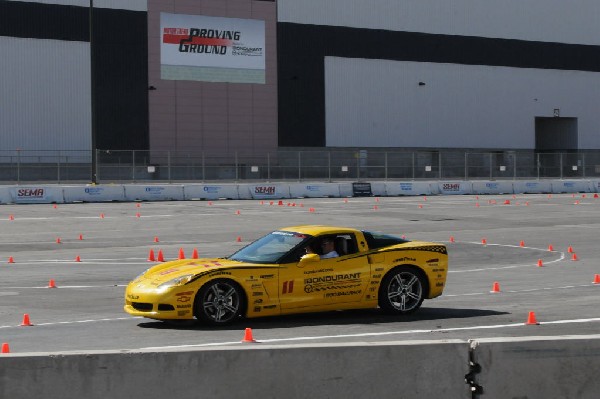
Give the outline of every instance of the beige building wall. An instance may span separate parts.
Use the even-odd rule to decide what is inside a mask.
[[[277,149],[277,74],[276,51],[276,1],[229,0],[148,0],[148,26],[149,86],[155,88],[149,91],[149,134],[151,151],[176,151],[181,155],[199,156],[203,154],[208,157],[221,156],[262,156]],[[264,20],[265,25],[266,84],[220,83],[161,79],[160,50],[160,12],[195,15]]]

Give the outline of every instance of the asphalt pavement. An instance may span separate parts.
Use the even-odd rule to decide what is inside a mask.
[[[591,194],[540,195],[325,198],[283,200],[281,207],[276,200],[164,202],[0,205],[0,343],[9,343],[11,353],[214,346],[241,344],[245,327],[250,327],[258,343],[372,342],[381,341],[467,339],[496,337],[547,336],[596,334],[600,329],[600,284],[593,283],[600,270],[598,240],[600,229],[600,201]],[[153,263],[147,261],[150,250],[162,250],[166,259],[176,259],[181,247],[189,256],[195,247],[201,257],[225,256],[274,229],[297,224],[326,224],[353,227],[448,244],[450,259],[449,274],[444,296],[426,301],[417,313],[404,317],[387,316],[376,310],[344,311],[244,320],[226,327],[216,328],[203,325],[179,326],[130,316],[122,311],[124,286]],[[532,311],[538,325],[527,325]]]

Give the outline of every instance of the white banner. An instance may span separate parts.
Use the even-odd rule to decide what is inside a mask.
[[[125,196],[126,200],[131,201],[141,200],[146,201],[180,200],[184,200],[183,191],[183,185],[168,185],[125,185]]]
[[[289,184],[259,184],[257,185],[240,185],[238,189],[240,199],[271,199],[290,198],[289,189]]]
[[[387,195],[394,196],[398,196],[405,195],[409,196],[418,195],[428,195],[432,194],[430,182],[390,182],[386,184],[385,188]]]
[[[265,21],[259,20],[216,17],[200,15],[190,15],[161,13],[161,78],[169,80],[192,80],[216,82],[247,83],[265,83]]]
[[[513,194],[513,181],[472,181],[472,194]]]

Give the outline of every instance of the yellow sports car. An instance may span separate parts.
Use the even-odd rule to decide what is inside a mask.
[[[394,314],[406,314],[417,310],[425,299],[431,299],[441,295],[446,281],[448,262],[446,246],[438,243],[405,240],[399,237],[349,228],[311,225],[284,228],[270,233],[225,258],[177,260],[159,264],[146,270],[126,287],[124,311],[132,315],[161,320],[191,320],[195,318],[207,323],[218,325],[229,323],[242,316],[249,318],[285,314],[379,307],[386,312]]]

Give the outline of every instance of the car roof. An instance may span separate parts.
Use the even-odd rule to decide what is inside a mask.
[[[358,230],[353,228],[345,227],[332,226],[318,225],[301,225],[297,226],[286,227],[278,230],[282,231],[288,231],[306,234],[316,236],[327,234],[333,234],[354,232],[358,232]]]

